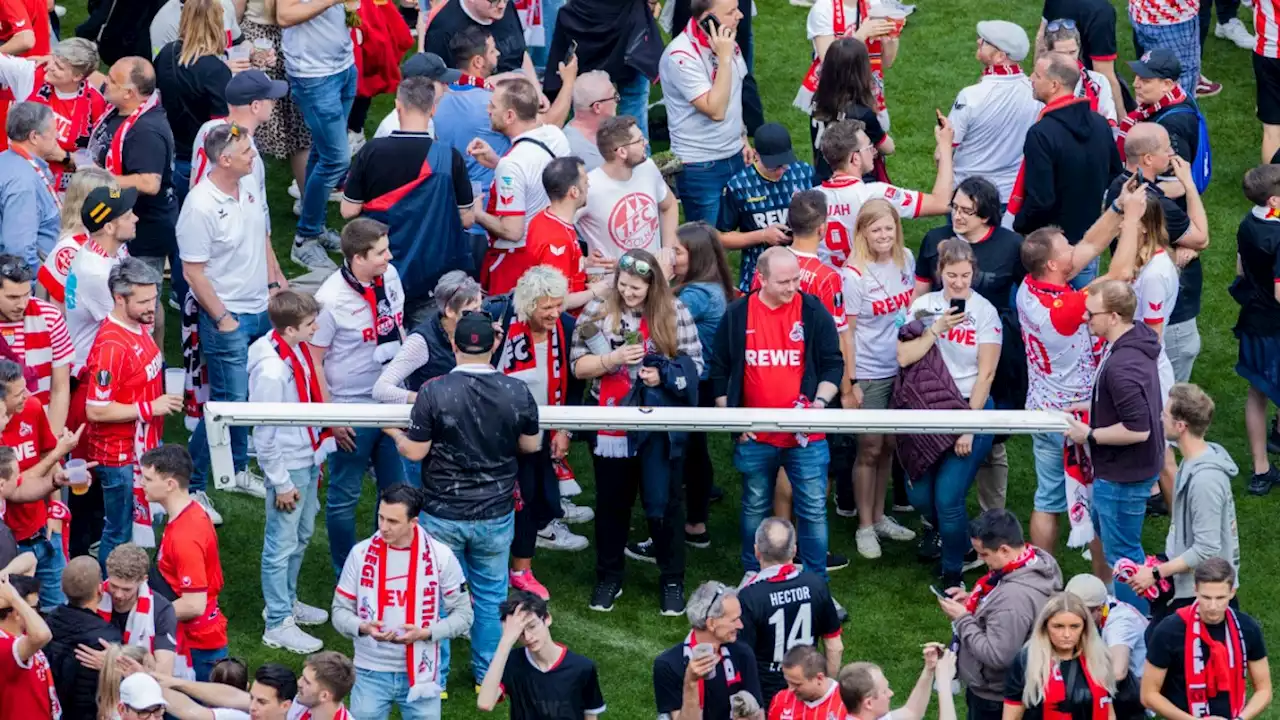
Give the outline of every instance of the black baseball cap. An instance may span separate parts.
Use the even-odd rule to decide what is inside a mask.
[[[767,123],[760,126],[755,133],[755,148],[760,157],[761,164],[769,168],[776,168],[795,163],[797,159],[793,151],[791,139],[789,133],[785,127],[777,123]]]
[[[432,80],[448,84],[456,82],[461,77],[462,73],[455,69],[449,68],[445,62],[440,56],[433,53],[425,52],[413,55],[403,63],[401,70],[403,78],[416,77],[426,77]]]
[[[132,210],[139,192],[133,188],[123,188],[117,189],[104,186],[93,189],[86,198],[81,211],[81,221],[89,232],[97,232],[107,224]]]
[[[1147,52],[1138,60],[1129,62],[1130,69],[1139,77],[1146,79],[1159,79],[1178,80],[1182,73],[1182,65],[1176,54],[1167,49],[1157,48]]]
[[[490,353],[493,349],[496,333],[491,316],[483,312],[473,311],[464,313],[455,325],[454,340],[457,351],[469,355],[482,355]]]
[[[225,98],[228,105],[237,106],[247,105],[254,101],[267,99],[276,100],[283,98],[289,91],[288,83],[281,80],[273,80],[260,69],[250,69],[234,75],[225,88]]]

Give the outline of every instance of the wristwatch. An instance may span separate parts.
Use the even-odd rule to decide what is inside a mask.
[[[1155,582],[1159,582],[1162,578],[1162,576],[1159,565],[1154,565],[1152,569],[1153,578]]]
[[[230,315],[230,311],[225,309],[224,308],[224,312],[214,319],[215,328],[220,325],[221,321]]]
[[[826,399],[819,397],[815,397],[813,404],[815,405],[820,402],[822,403],[821,409],[826,409],[828,406],[828,402]]]

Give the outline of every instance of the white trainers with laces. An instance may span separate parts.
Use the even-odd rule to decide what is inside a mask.
[[[863,557],[867,559],[877,559],[881,557],[881,550],[877,534],[877,529],[873,526],[859,528],[855,533],[855,543],[858,553]]]
[[[574,552],[586,549],[590,543],[586,537],[572,533],[564,523],[559,520],[554,520],[537,533],[536,547],[551,550],[558,550]]]
[[[878,537],[901,542],[912,541],[916,536],[915,532],[901,525],[891,516],[885,515],[877,522],[873,526],[875,533]]]
[[[293,618],[298,625],[307,626],[316,626],[325,624],[328,620],[328,612],[320,608],[308,605],[299,601],[295,600],[292,611]]]
[[[579,524],[589,522],[594,519],[594,512],[591,508],[577,505],[566,498],[562,497],[561,502],[563,513],[562,521],[567,524]]]
[[[297,235],[290,252],[290,258],[296,263],[312,270],[331,272],[337,269],[337,265],[323,248],[318,238],[303,238]]]
[[[1214,33],[1216,37],[1229,40],[1239,47],[1245,49],[1253,49],[1257,41],[1256,36],[1248,31],[1244,24],[1237,18],[1233,18],[1226,23],[1218,23]]]
[[[265,500],[266,494],[264,479],[249,469],[246,469],[237,473],[231,483],[216,487],[221,491],[242,494]]]
[[[317,652],[323,648],[323,642],[299,628],[293,618],[289,617],[278,627],[266,630],[262,637],[262,643],[269,648],[285,650],[296,654],[305,655]]]
[[[201,506],[205,511],[214,525],[219,526],[223,524],[223,518],[214,506],[212,501],[205,491],[195,491],[190,493],[191,498]]]

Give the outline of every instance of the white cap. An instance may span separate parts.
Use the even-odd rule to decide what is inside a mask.
[[[135,710],[142,710],[160,706],[168,707],[161,688],[156,679],[145,673],[139,672],[131,675],[123,680],[120,687],[120,701],[126,706]]]
[[[1065,592],[1072,593],[1081,599],[1087,607],[1092,608],[1100,607],[1106,603],[1108,594],[1105,584],[1094,575],[1085,573],[1072,577],[1065,587]]]

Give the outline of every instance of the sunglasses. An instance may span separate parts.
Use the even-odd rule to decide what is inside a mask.
[[[1046,30],[1049,32],[1056,32],[1063,29],[1072,30],[1077,29],[1077,23],[1072,19],[1064,18],[1051,21],[1046,25]]]
[[[25,277],[29,278],[31,270],[29,264],[23,260],[14,260],[0,265],[0,275],[16,282],[15,277]]]
[[[623,270],[641,277],[650,277],[653,271],[653,267],[648,261],[629,255],[624,255],[618,262],[618,266]]]

